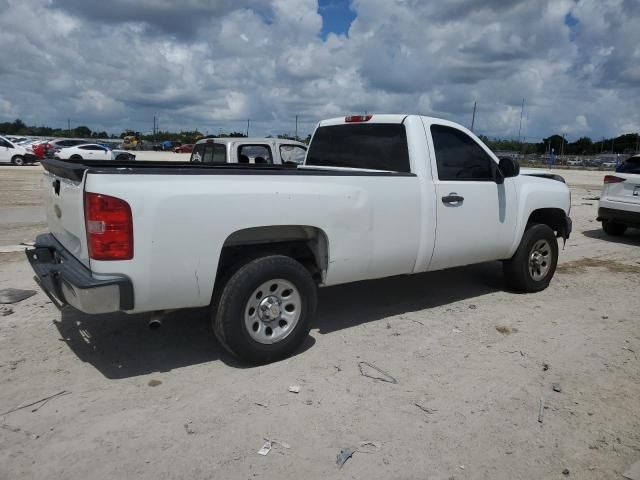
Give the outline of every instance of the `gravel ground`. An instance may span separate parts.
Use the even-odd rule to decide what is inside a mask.
[[[225,354],[209,333],[206,311],[176,311],[158,331],[147,329],[148,316],[107,315],[90,317],[69,309],[59,312],[42,292],[19,303],[0,308],[0,479],[79,479],[141,478],[146,479],[354,478],[453,479],[618,479],[640,456],[640,298],[636,292],[640,275],[640,231],[634,229],[621,238],[605,237],[595,219],[602,172],[563,171],[572,189],[574,233],[561,253],[558,271],[549,289],[538,294],[520,295],[505,291],[498,262],[438,272],[321,289],[319,315],[306,345],[295,357],[267,366],[248,368]],[[0,247],[29,240],[46,228],[39,213],[40,167],[0,167]],[[21,253],[0,253],[0,288],[36,289],[30,269]],[[357,449],[341,470],[335,464],[341,448]],[[275,441],[268,456],[257,455],[267,438]],[[60,392],[65,393],[10,413],[3,413]],[[541,398],[544,404],[542,423],[538,421]],[[287,391],[292,384],[301,387],[298,394]]]

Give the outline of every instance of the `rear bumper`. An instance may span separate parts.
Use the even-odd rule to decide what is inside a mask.
[[[83,312],[91,314],[106,313],[133,309],[134,305],[133,287],[130,279],[124,276],[114,276],[103,279],[94,278],[91,271],[69,253],[62,246],[51,234],[37,236],[35,247],[28,249],[25,253],[36,275],[35,280],[58,308],[70,305]]]
[[[619,223],[638,228],[640,228],[640,211],[636,212],[625,210],[620,210],[602,207],[598,208],[598,216],[596,220],[601,222],[608,221]]]

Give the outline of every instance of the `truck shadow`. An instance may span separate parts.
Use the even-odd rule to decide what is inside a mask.
[[[162,327],[151,331],[148,326],[149,314],[130,315],[122,314],[88,315],[68,307],[62,311],[61,320],[54,322],[62,338],[79,359],[92,365],[108,379],[120,379],[155,373],[219,360],[234,368],[250,368],[251,366],[238,361],[219,345],[210,329],[207,309],[193,309],[173,312],[164,318]],[[314,326],[323,334],[411,311],[422,310],[476,297],[504,288],[500,263],[494,262],[438,272],[368,281],[320,289],[318,314]],[[313,346],[315,341],[311,335],[295,355],[301,354]]]
[[[628,228],[624,235],[620,236],[612,236],[605,234],[601,228],[584,231],[581,233],[586,237],[620,244],[640,246],[640,229]]]
[[[434,272],[368,281],[320,289],[318,313],[315,324],[321,334],[327,333],[400,314],[432,308],[463,300],[467,300],[505,288],[502,271],[502,264],[498,262],[487,263]]]

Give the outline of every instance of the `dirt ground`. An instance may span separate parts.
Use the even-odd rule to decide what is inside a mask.
[[[383,479],[618,479],[640,456],[640,295],[640,230],[631,231],[621,238],[605,237],[595,219],[602,172],[563,171],[572,189],[574,232],[561,254],[559,269],[549,289],[538,294],[521,295],[505,291],[498,262],[426,274],[321,289],[318,321],[302,351],[290,359],[266,366],[247,368],[222,351],[209,332],[206,311],[177,312],[166,319],[161,330],[149,331],[147,315],[86,316],[70,309],[59,312],[42,292],[9,308],[13,313],[0,317],[0,479],[105,479],[120,478],[165,479],[342,478]],[[0,167],[0,247],[30,240],[45,227],[39,207],[40,167]],[[0,253],[0,288],[37,289],[22,253]],[[341,448],[357,449],[341,470],[335,463]],[[267,456],[257,454],[267,438],[277,441]],[[3,413],[63,391],[48,401]],[[541,398],[544,405],[542,423],[538,421]],[[293,384],[301,387],[298,394],[287,391]],[[388,380],[371,379],[361,372]]]

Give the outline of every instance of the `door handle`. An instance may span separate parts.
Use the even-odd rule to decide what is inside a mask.
[[[445,204],[462,204],[464,200],[464,197],[460,196],[454,192],[450,194],[442,197],[442,202]]]

